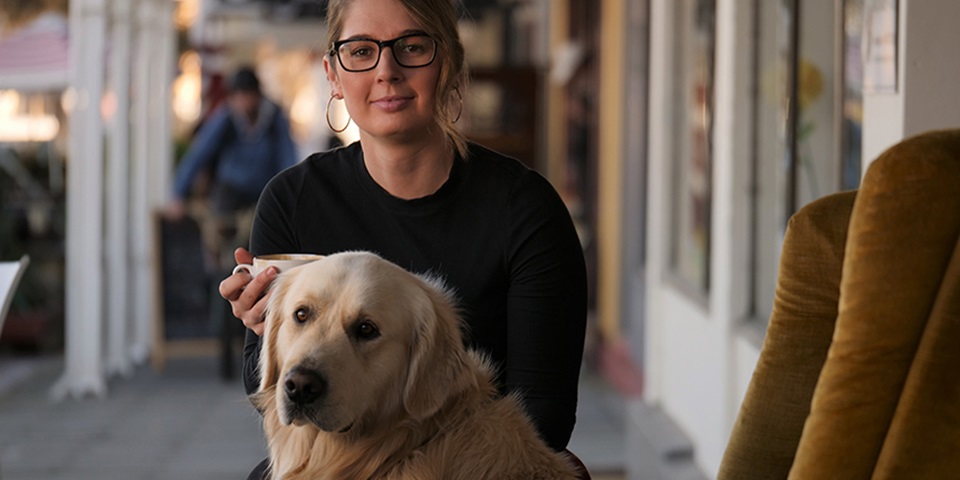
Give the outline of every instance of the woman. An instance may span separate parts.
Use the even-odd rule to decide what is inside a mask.
[[[546,442],[557,451],[566,448],[575,422],[578,376],[582,357],[586,314],[586,275],[581,247],[565,205],[547,181],[518,162],[466,141],[454,126],[462,110],[461,87],[466,79],[463,50],[457,29],[456,11],[449,0],[330,0],[328,7],[328,54],[323,60],[334,99],[342,100],[361,134],[359,143],[313,156],[273,178],[261,197],[250,242],[253,254],[304,252],[326,254],[346,250],[371,250],[409,270],[438,275],[457,293],[466,321],[469,346],[485,350],[497,364],[501,391],[521,391],[529,414]],[[232,303],[235,315],[249,328],[244,357],[246,391],[258,388],[257,362],[266,290],[276,273],[270,269],[253,279],[243,271],[223,280],[219,292]],[[249,264],[252,254],[238,248],[236,261]]]

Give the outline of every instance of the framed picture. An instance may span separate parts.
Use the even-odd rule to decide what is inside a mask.
[[[678,55],[678,106],[676,137],[677,161],[674,165],[673,232],[671,267],[684,284],[705,297],[709,290],[712,199],[712,140],[714,105],[713,99],[716,19],[716,0],[685,0],[679,3],[681,32]]]
[[[864,71],[863,88],[866,93],[896,93],[898,88],[898,0],[865,0],[863,22],[863,39],[862,44],[864,59]]]

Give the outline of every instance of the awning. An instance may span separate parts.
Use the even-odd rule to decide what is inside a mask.
[[[68,86],[69,56],[68,22],[66,17],[57,13],[45,13],[30,24],[16,31],[9,36],[0,36],[0,89],[13,89],[27,91],[43,91],[64,89]]]

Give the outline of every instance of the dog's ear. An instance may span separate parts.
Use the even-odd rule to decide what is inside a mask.
[[[277,347],[277,338],[282,321],[282,311],[283,301],[292,281],[290,274],[281,274],[274,281],[270,290],[270,295],[265,313],[265,324],[259,361],[260,383],[258,391],[262,392],[278,383],[280,371]]]
[[[413,419],[425,419],[436,413],[449,397],[477,384],[477,376],[471,375],[460,329],[461,320],[450,295],[440,285],[429,279],[421,279],[421,285],[427,296],[417,298],[416,318],[411,350],[411,359],[404,391],[404,406]]]

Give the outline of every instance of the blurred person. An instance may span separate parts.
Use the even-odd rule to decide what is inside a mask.
[[[253,68],[245,66],[238,69],[232,77],[225,103],[217,108],[202,122],[175,173],[173,197],[166,210],[166,217],[175,222],[186,214],[186,201],[202,173],[209,179],[207,198],[209,220],[200,223],[211,269],[217,272],[232,261],[230,250],[237,245],[246,245],[255,206],[261,192],[269,179],[284,169],[296,163],[296,149],[290,133],[290,126],[280,107],[262,94],[259,80]]]
[[[248,251],[240,247],[234,252],[237,263],[250,263],[254,255],[297,252],[327,254],[348,250],[370,250],[410,271],[438,275],[455,292],[463,315],[468,346],[486,352],[494,362],[501,393],[519,392],[536,429],[553,450],[565,450],[574,426],[586,320],[586,273],[582,249],[566,206],[547,180],[518,161],[467,141],[455,125],[463,107],[461,92],[467,78],[455,7],[450,0],[331,0],[328,5],[328,39],[324,65],[331,88],[331,102],[341,99],[361,135],[358,142],[312,156],[274,178],[265,189],[257,207]],[[253,278],[243,270],[222,280],[219,293],[231,302],[234,313],[248,328],[244,354],[244,382],[248,394],[259,389],[258,365],[269,286],[277,272],[271,267]],[[266,459],[248,477],[261,479],[269,469]],[[334,132],[347,127],[330,124]]]

